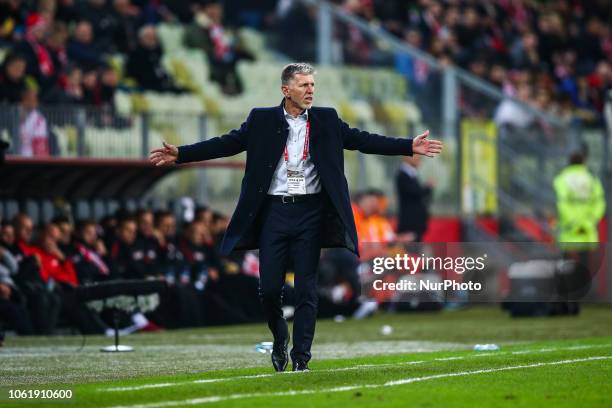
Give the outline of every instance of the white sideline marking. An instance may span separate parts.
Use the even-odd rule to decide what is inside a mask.
[[[594,356],[586,358],[536,363],[525,365],[510,366],[495,368],[439,374],[420,377],[411,377],[398,380],[390,381],[380,384],[364,384],[313,390],[291,390],[279,392],[261,393],[249,393],[213,396],[176,401],[168,401],[152,403],[121,406],[115,406],[111,408],[159,408],[183,405],[192,405],[223,401],[257,397],[289,396],[310,394],[343,392],[366,388],[369,389],[402,385],[437,379],[473,375],[496,372],[539,367],[557,365],[568,364],[599,360],[605,360],[612,359],[612,356]]]
[[[279,373],[271,373],[269,374],[243,375],[239,376],[195,380],[170,383],[156,383],[141,385],[118,387],[100,388],[96,391],[105,392],[118,392],[135,391],[154,388],[161,388],[191,384],[197,384],[212,383],[236,380],[247,379],[265,378],[279,375]],[[593,348],[610,347],[612,344],[601,344],[597,345],[586,345],[530,350],[476,354],[466,357],[481,357],[497,355],[512,354],[522,354],[568,350],[589,349]],[[426,361],[408,361],[406,362],[387,363],[375,364],[365,364],[339,368],[334,368],[317,370],[317,372],[332,372],[356,370],[366,368],[379,368],[389,366],[396,366],[420,364]],[[445,361],[462,359],[465,357],[449,357],[445,358],[437,358],[430,361]],[[294,372],[283,372],[280,375],[295,374]]]
[[[171,383],[145,384],[145,385],[122,387],[102,388],[97,391],[113,392],[118,391],[134,391],[153,388],[161,388],[189,384],[194,384],[211,383],[235,380],[246,379],[264,378],[279,375],[277,374],[259,374],[255,375],[245,375],[221,378],[205,379]],[[317,372],[331,372],[355,370],[366,368],[378,368],[388,366],[395,366],[420,364],[426,361],[410,361],[408,362],[373,364],[365,364],[348,367],[327,369],[317,370]],[[547,352],[563,350],[586,349],[600,347],[606,347],[611,345],[584,345],[580,346],[573,346],[565,348],[549,348],[534,350],[527,350],[511,352],[511,354],[522,354],[538,352]],[[449,357],[445,358],[436,358],[431,361],[445,361],[462,359],[465,357]],[[500,352],[496,353],[476,354],[472,357],[478,357],[505,354],[509,352]],[[284,372],[283,375],[297,373],[291,372]]]
[[[98,389],[98,391],[111,392],[134,391],[153,388],[162,388],[190,384],[214,383],[234,380],[263,378],[272,377],[280,375],[289,375],[302,374],[298,372],[286,371],[288,372],[251,375],[245,375],[221,378],[204,379],[171,383],[157,383],[134,386],[120,387],[104,388]],[[317,370],[317,372],[333,372],[357,370],[365,368],[378,368],[388,366],[393,366],[412,365],[424,363],[426,361],[410,361],[406,362],[373,364],[365,364],[346,367],[325,369]]]

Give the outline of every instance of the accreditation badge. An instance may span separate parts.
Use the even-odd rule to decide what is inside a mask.
[[[293,195],[302,195],[306,194],[306,184],[305,175],[303,170],[295,170],[287,169],[287,182],[288,194]]]

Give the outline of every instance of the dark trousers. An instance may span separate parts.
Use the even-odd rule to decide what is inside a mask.
[[[311,355],[310,351],[314,335],[317,310],[317,267],[320,255],[320,238],[322,203],[319,195],[312,195],[306,200],[294,203],[283,203],[268,199],[263,207],[260,241],[260,296],[269,327],[277,344],[284,342],[288,336],[288,328],[282,312],[282,292],[287,268],[295,272],[295,309],[293,331],[293,348],[291,352],[292,360],[310,361]]]

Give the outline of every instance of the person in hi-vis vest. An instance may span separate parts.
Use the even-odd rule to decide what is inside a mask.
[[[589,244],[599,243],[598,224],[604,215],[606,206],[602,184],[590,171],[585,164],[585,152],[576,152],[570,155],[569,165],[560,172],[554,179],[554,188],[557,199],[558,225],[558,240],[564,248],[573,249],[588,249]]]

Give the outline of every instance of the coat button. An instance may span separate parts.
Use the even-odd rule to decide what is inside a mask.
[[[253,217],[253,212],[250,212],[249,215],[249,217]]]
[[[259,188],[258,192],[259,190],[259,193],[261,193],[263,192],[263,188]]]
[[[268,164],[268,167],[271,168],[274,166],[272,164]]]

